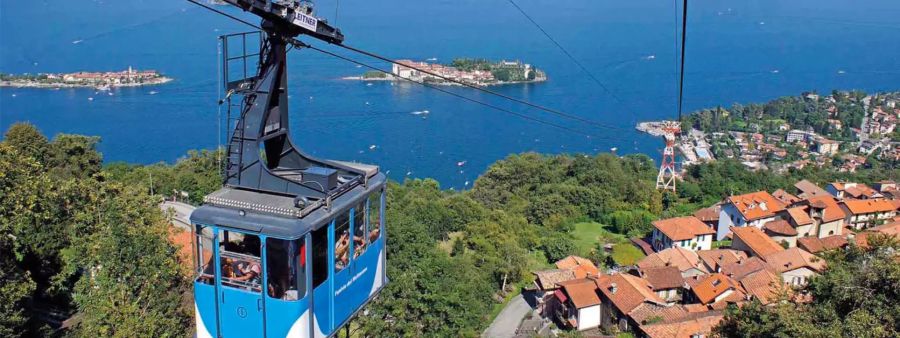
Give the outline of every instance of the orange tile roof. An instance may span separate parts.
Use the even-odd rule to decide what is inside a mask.
[[[827,223],[842,219],[846,217],[846,214],[837,202],[834,197],[830,196],[819,196],[810,198],[807,200],[812,207],[819,209],[823,209],[824,211],[823,221]]]
[[[748,275],[757,271],[767,269],[771,269],[766,262],[758,257],[753,257],[727,265],[722,266],[721,273],[734,279],[740,281]]]
[[[887,212],[896,210],[895,205],[887,200],[847,200],[842,202],[852,214],[856,215],[883,212]]]
[[[664,305],[665,301],[652,291],[648,282],[638,277],[627,274],[616,273],[611,275],[601,275],[596,281],[596,285],[600,290],[606,299],[609,299],[616,308],[623,314],[628,314],[644,302],[649,302]]]
[[[655,267],[675,266],[682,272],[683,272],[692,268],[697,268],[704,272],[705,268],[700,263],[700,259],[696,252],[679,247],[673,247],[647,256],[638,262],[637,265],[640,269],[647,269]]]
[[[189,276],[193,273],[193,236],[191,232],[171,225],[168,230],[168,239],[178,250],[178,259],[182,267],[182,272]],[[204,257],[210,257],[212,256],[211,252],[204,250]]]
[[[742,251],[730,249],[714,249],[712,250],[706,250],[698,251],[697,254],[707,267],[709,269],[713,271],[722,266],[732,264],[742,260],[745,260],[749,257]]]
[[[730,290],[740,291],[740,286],[732,279],[720,273],[713,273],[706,276],[707,277],[691,287],[692,290],[701,304],[709,304],[713,302],[715,298]]]
[[[756,227],[749,226],[747,227],[731,227],[730,229],[734,235],[734,242],[739,240],[748,246],[753,255],[762,257],[775,252],[783,251],[784,248]]]
[[[787,211],[788,214],[795,224],[799,226],[811,224],[814,222],[809,216],[808,211],[807,213],[806,207],[800,206],[802,207],[796,207],[788,208]]]
[[[772,193],[773,197],[781,201],[787,205],[789,205],[797,202],[800,201],[800,198],[794,195],[789,193],[782,189],[778,189]]]
[[[582,308],[597,305],[601,303],[600,299],[597,294],[595,281],[593,279],[583,278],[558,283],[568,296],[568,297],[576,308]]]
[[[794,247],[789,249],[778,252],[775,252],[764,257],[763,258],[768,264],[770,266],[778,272],[781,273],[805,267],[818,272],[823,271],[826,266],[826,264],[824,260],[802,249]]]
[[[736,208],[746,220],[750,221],[774,216],[778,212],[784,210],[785,204],[777,199],[766,191],[757,192],[728,197],[728,202],[735,206]]]
[[[556,262],[555,264],[558,269],[567,270],[572,270],[575,274],[576,278],[583,278],[591,276],[597,276],[599,272],[598,268],[588,259],[577,256],[568,256]]]
[[[763,305],[768,304],[776,299],[779,292],[783,289],[785,289],[783,279],[768,269],[763,269],[750,274],[740,281],[741,285],[747,293],[759,300]]]
[[[670,239],[674,241],[689,240],[701,235],[713,234],[716,232],[696,217],[692,216],[685,217],[679,217],[660,220],[652,222],[653,226],[659,230]]]
[[[823,238],[813,237],[805,237],[797,239],[797,246],[811,253],[816,253],[841,248],[847,245],[848,243],[842,235],[834,235]]]
[[[768,222],[764,225],[765,232],[773,235],[780,236],[795,236],[799,234],[787,221],[783,220],[776,220]]]

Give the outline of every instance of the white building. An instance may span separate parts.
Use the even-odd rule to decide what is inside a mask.
[[[785,209],[785,205],[769,193],[765,191],[757,192],[734,196],[729,197],[720,212],[719,222],[716,233],[716,240],[722,240],[728,233],[731,226],[737,227],[752,226],[760,228],[766,223],[775,220],[778,213]]]
[[[712,238],[716,231],[694,216],[688,216],[686,217],[681,217],[659,220],[652,223],[654,227],[651,240],[654,250],[659,251],[674,247],[679,247],[695,251],[702,250],[711,250]]]

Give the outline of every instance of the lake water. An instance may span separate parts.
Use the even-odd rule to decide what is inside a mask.
[[[658,158],[662,141],[633,130],[637,121],[675,117],[674,2],[650,0],[610,1],[602,0],[516,1],[613,92],[602,90],[506,1],[462,0],[446,1],[381,0],[377,1],[343,0],[335,19],[335,1],[318,1],[319,13],[344,31],[347,44],[395,58],[450,60],[462,56],[496,59],[520,59],[544,69],[551,79],[546,83],[498,87],[494,90],[609,125],[612,129],[592,127],[465,89],[453,88],[461,94],[595,135],[591,138],[527,121],[412,84],[373,83],[339,80],[364,70],[310,50],[290,53],[291,128],[296,143],[316,156],[380,164],[392,178],[435,177],[446,187],[462,188],[493,162],[517,151],[602,153],[616,147],[619,153],[643,152]],[[17,121],[32,121],[46,134],[69,133],[99,135],[105,160],[139,163],[172,162],[192,149],[217,146],[217,35],[246,30],[241,25],[184,1],[170,0],[42,1],[0,1],[0,72],[20,73],[122,70],[130,66],[140,69],[155,69],[177,80],[162,86],[113,90],[112,96],[89,89],[0,89],[0,130]],[[758,102],[807,90],[860,89],[871,91],[900,90],[900,0],[835,1],[831,0],[697,0],[690,3],[685,110],[742,102]],[[388,64],[332,49],[384,68]],[[427,110],[427,116],[412,113]]]

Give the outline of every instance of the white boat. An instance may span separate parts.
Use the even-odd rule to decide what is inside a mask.
[[[78,44],[83,42],[83,40],[81,39],[76,40],[72,41],[72,44]]]
[[[368,147],[370,148],[368,149],[373,150],[377,148],[377,145],[373,144]]]
[[[435,57],[432,57],[425,60],[429,61],[435,61],[439,60]]]
[[[105,84],[98,86],[96,89],[100,91],[107,91],[111,89],[110,85],[108,84]]]
[[[88,97],[89,102],[90,101],[93,101],[95,99],[92,97]]]
[[[158,94],[158,91],[152,90],[154,91],[150,91],[149,93],[150,95],[154,95]]]
[[[467,161],[463,160],[465,161],[461,161],[457,162],[457,166],[461,167],[465,165]]]

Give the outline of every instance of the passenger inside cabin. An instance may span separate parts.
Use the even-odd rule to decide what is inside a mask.
[[[336,243],[335,248],[335,268],[338,272],[343,269],[347,266],[349,254],[349,231],[346,229],[344,229]]]
[[[244,262],[238,263],[236,271],[236,276],[231,279],[239,281],[246,281],[258,285],[260,282],[260,278],[261,268],[259,263],[254,261]]]

